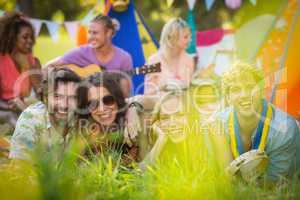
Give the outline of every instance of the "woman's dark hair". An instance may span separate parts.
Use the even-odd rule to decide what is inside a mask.
[[[127,105],[121,89],[119,85],[119,84],[114,77],[114,74],[109,72],[104,72],[102,73],[97,73],[90,76],[89,76],[85,82],[79,90],[79,96],[81,96],[79,104],[80,109],[84,110],[88,109],[89,105],[88,98],[88,89],[92,87],[93,86],[97,87],[101,86],[107,89],[109,92],[114,98],[117,104],[118,108],[118,112],[115,121],[119,127],[123,127],[124,120],[127,109]],[[90,113],[86,114],[88,115],[82,115],[79,117],[84,118],[88,118],[90,117]]]
[[[0,52],[2,55],[7,54],[11,54],[16,44],[18,34],[23,27],[29,27],[32,31],[32,40],[34,44],[35,42],[34,29],[30,22],[26,20],[22,14],[18,12],[8,12],[10,13],[5,13],[0,19]]]
[[[118,30],[119,30],[120,26],[119,22],[115,19],[112,19],[111,17],[104,15],[99,15],[95,17],[92,21],[93,22],[97,22],[103,24],[105,28],[110,29],[113,31],[113,37]]]

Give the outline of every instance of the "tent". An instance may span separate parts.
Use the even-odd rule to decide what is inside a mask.
[[[300,49],[300,1],[296,0],[290,0],[277,3],[278,7],[276,12],[265,11],[266,6],[261,6],[260,14],[255,16],[234,30],[215,29],[198,32],[196,40],[198,59],[199,57],[198,68],[204,70],[214,62],[214,72],[219,75],[227,69],[232,58],[231,53],[234,52],[234,57],[247,62],[253,63],[264,70],[266,86],[265,90],[267,99],[281,109],[287,112],[299,120],[300,118],[300,97],[297,93],[300,89],[300,75],[298,67],[298,61],[297,56]],[[256,7],[247,10],[248,12]],[[240,11],[245,13],[245,9]],[[265,2],[260,2],[261,5]]]
[[[123,12],[118,12],[113,10],[111,5],[111,1],[106,1],[107,14],[111,17],[117,19],[120,23],[120,29],[114,37],[112,42],[117,46],[125,50],[131,54],[133,61],[134,67],[139,67],[144,65],[148,56],[156,52],[158,48],[158,44],[149,28],[147,26],[140,13],[135,9],[134,5],[133,0],[130,0],[127,10]],[[133,94],[143,94],[144,90],[144,75],[138,75],[133,78],[133,87],[134,89]]]

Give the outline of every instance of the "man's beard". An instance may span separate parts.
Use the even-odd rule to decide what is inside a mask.
[[[57,107],[53,109],[50,113],[53,117],[52,116],[53,122],[54,123],[60,127],[66,127],[70,126],[71,123],[72,125],[75,119],[75,112],[67,109],[64,109],[58,108]],[[60,118],[55,115],[60,113],[62,113],[60,112],[67,113],[65,118]]]

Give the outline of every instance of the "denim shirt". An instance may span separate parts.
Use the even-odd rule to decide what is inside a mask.
[[[285,176],[290,175],[295,171],[297,167],[296,165],[297,159],[300,155],[300,147],[299,149],[300,141],[300,135],[299,128],[297,124],[295,119],[286,113],[276,108],[272,104],[273,114],[272,119],[270,125],[266,144],[265,151],[269,158],[269,164],[267,168],[266,173],[267,179],[273,181],[277,181],[281,177]],[[229,107],[221,111],[215,116],[224,123],[226,137],[230,140],[229,133],[229,122],[230,114],[233,110],[233,107]],[[252,144],[254,141],[254,137],[256,133],[255,129],[251,136]]]

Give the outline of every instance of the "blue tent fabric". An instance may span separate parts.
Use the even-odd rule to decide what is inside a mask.
[[[149,28],[146,23],[140,12],[137,10],[136,11],[142,23],[148,32],[151,38],[153,43],[154,43],[157,49],[159,48],[159,44],[154,35]]]
[[[145,59],[143,50],[142,45],[139,34],[137,24],[135,17],[135,12],[134,8],[133,1],[131,0],[127,10],[124,12],[115,12],[112,8],[107,15],[118,20],[120,24],[120,29],[114,37],[113,40],[113,44],[127,51],[131,56],[133,60],[133,64],[135,68],[145,65]],[[132,78],[133,84],[133,95],[140,94],[144,94],[144,86],[143,88],[144,80],[144,75],[137,75]]]

